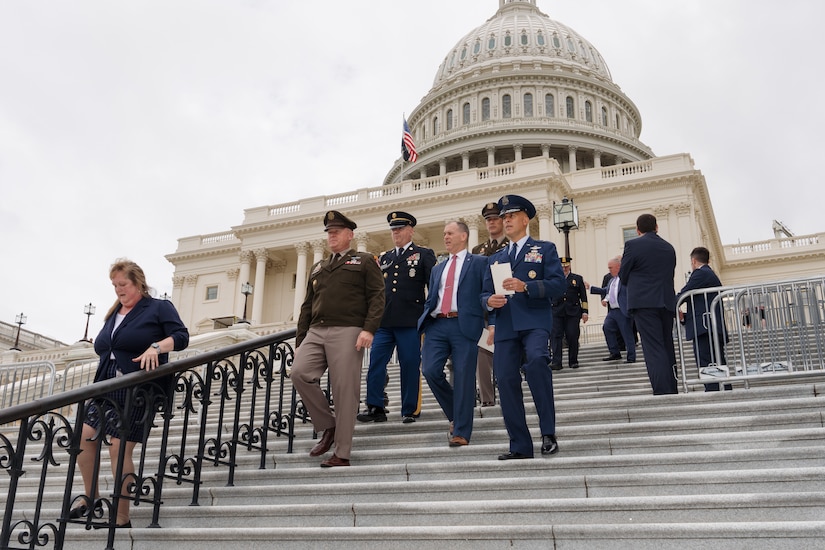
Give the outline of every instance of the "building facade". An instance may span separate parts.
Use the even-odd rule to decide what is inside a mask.
[[[446,220],[461,219],[471,227],[470,247],[487,238],[480,208],[508,192],[523,195],[535,204],[539,213],[529,229],[534,237],[555,242],[562,252],[565,238],[554,226],[553,205],[567,197],[578,209],[578,228],[569,233],[573,270],[589,281],[601,281],[608,259],[621,253],[626,239],[635,237],[635,220],[640,213],[653,213],[659,221],[659,232],[678,250],[677,290],[689,271],[688,253],[695,245],[710,248],[713,266],[727,284],[795,278],[825,273],[825,246],[820,235],[778,238],[770,241],[725,246],[721,243],[705,179],[688,153],[657,158],[639,139],[642,123],[638,109],[614,82],[604,59],[584,37],[540,11],[535,0],[500,0],[496,14],[465,35],[449,50],[436,72],[433,86],[408,118],[419,157],[413,165],[398,158],[376,186],[328,196],[316,196],[289,203],[247,208],[242,224],[213,234],[180,238],[177,250],[165,257],[175,266],[173,301],[193,335],[232,325],[244,318],[258,333],[279,330],[294,324],[303,298],[310,266],[328,253],[320,219],[328,209],[339,209],[358,223],[355,241],[359,250],[378,254],[391,246],[385,216],[392,210],[411,211],[418,219],[414,241],[443,253],[441,234]],[[605,312],[594,308],[592,320],[598,322]],[[252,284],[252,294],[242,294],[244,283]]]

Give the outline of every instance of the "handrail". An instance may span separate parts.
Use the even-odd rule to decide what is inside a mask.
[[[0,550],[24,548],[63,548],[68,524],[79,524],[87,528],[108,528],[107,549],[114,547],[115,512],[121,499],[152,506],[152,527],[158,527],[164,479],[192,485],[192,505],[198,504],[202,468],[206,464],[227,468],[227,485],[233,485],[237,453],[242,449],[260,454],[260,468],[265,468],[270,436],[287,438],[287,454],[292,452],[296,420],[306,422],[308,416],[294,389],[287,381],[294,354],[292,344],[295,328],[167,363],[153,371],[142,371],[78,388],[0,410],[0,468],[10,475],[0,477],[9,480],[0,535]],[[101,449],[110,442],[111,429],[124,440],[129,427],[106,422],[107,410],[127,418],[136,404],[146,404],[145,430],[134,474],[123,475],[123,455],[114,467],[115,478],[130,483],[125,495],[116,490],[96,500],[87,495],[73,495],[72,488],[83,423],[95,409],[102,419],[95,438],[99,465]],[[18,481],[24,474],[40,481],[35,502],[16,500]],[[147,441],[151,425],[160,437],[156,471],[147,462]],[[56,494],[46,491],[46,480],[62,475],[65,480],[61,503]],[[120,410],[106,395],[117,390],[127,391],[125,410]],[[90,513],[80,519],[69,519],[69,511],[78,504],[86,504]],[[50,520],[48,511],[60,507],[60,517]],[[67,418],[60,411],[76,408],[74,419]],[[211,415],[221,421],[208,425],[204,420]],[[8,429],[17,423],[16,438]],[[112,483],[116,489],[124,483]]]

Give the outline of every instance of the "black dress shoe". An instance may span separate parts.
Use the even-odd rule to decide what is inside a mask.
[[[574,369],[580,368],[578,363],[574,363],[570,365],[569,364],[569,368]]]
[[[551,363],[550,366],[552,370],[561,370],[563,369],[562,365],[558,364]]]
[[[542,455],[548,455],[557,453],[559,450],[555,435],[542,435],[542,444],[541,451]]]
[[[498,458],[500,460],[523,459],[529,459],[534,457],[516,452],[511,451],[507,453],[499,455]]]
[[[608,356],[603,358],[602,357],[602,361],[609,361],[618,360],[622,358],[621,354],[612,354]]]
[[[359,413],[356,417],[358,421],[365,422],[387,422],[387,416],[382,407],[376,407],[370,405],[366,411]]]
[[[629,359],[624,362],[630,364],[637,362],[635,361],[637,360],[633,360]]]

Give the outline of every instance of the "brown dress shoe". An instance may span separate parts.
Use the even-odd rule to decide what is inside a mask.
[[[320,456],[328,452],[334,442],[335,428],[329,428],[324,431],[322,436],[316,445],[311,450],[309,454],[310,456],[315,457]]]
[[[321,467],[326,468],[342,466],[350,466],[350,462],[349,459],[345,459],[337,457],[337,455],[333,454],[332,457],[324,461],[320,465]]]
[[[468,440],[460,436],[454,436],[450,439],[449,444],[450,447],[455,447],[468,445]]]

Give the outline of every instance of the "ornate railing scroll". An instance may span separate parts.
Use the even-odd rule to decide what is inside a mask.
[[[308,417],[288,378],[293,356],[294,329],[167,363],[155,371],[130,374],[0,410],[0,470],[9,475],[0,475],[0,507],[3,511],[0,549],[63,549],[72,529],[106,529],[106,549],[114,548],[116,512],[124,498],[132,505],[152,507],[151,527],[160,527],[164,482],[193,487],[191,505],[197,505],[205,466],[226,469],[226,485],[233,485],[239,452],[259,454],[261,469],[265,468],[267,455],[273,453],[274,438],[286,438],[285,452],[292,453],[296,420],[306,422]],[[135,448],[134,473],[125,473],[123,454],[112,466],[107,460],[113,437],[125,441],[131,424],[119,421],[134,414],[143,419],[142,443]],[[89,492],[74,483],[82,441],[86,449],[95,448],[94,473]],[[98,475],[120,480],[108,494],[97,483]],[[20,478],[25,475],[28,480],[37,479],[37,489],[20,490]],[[114,392],[126,392],[123,410],[109,397]],[[70,518],[70,512],[81,505],[85,511],[78,517]],[[56,480],[62,480],[62,490],[54,490]],[[84,443],[83,424],[88,427]],[[76,411],[72,419],[66,411]]]

